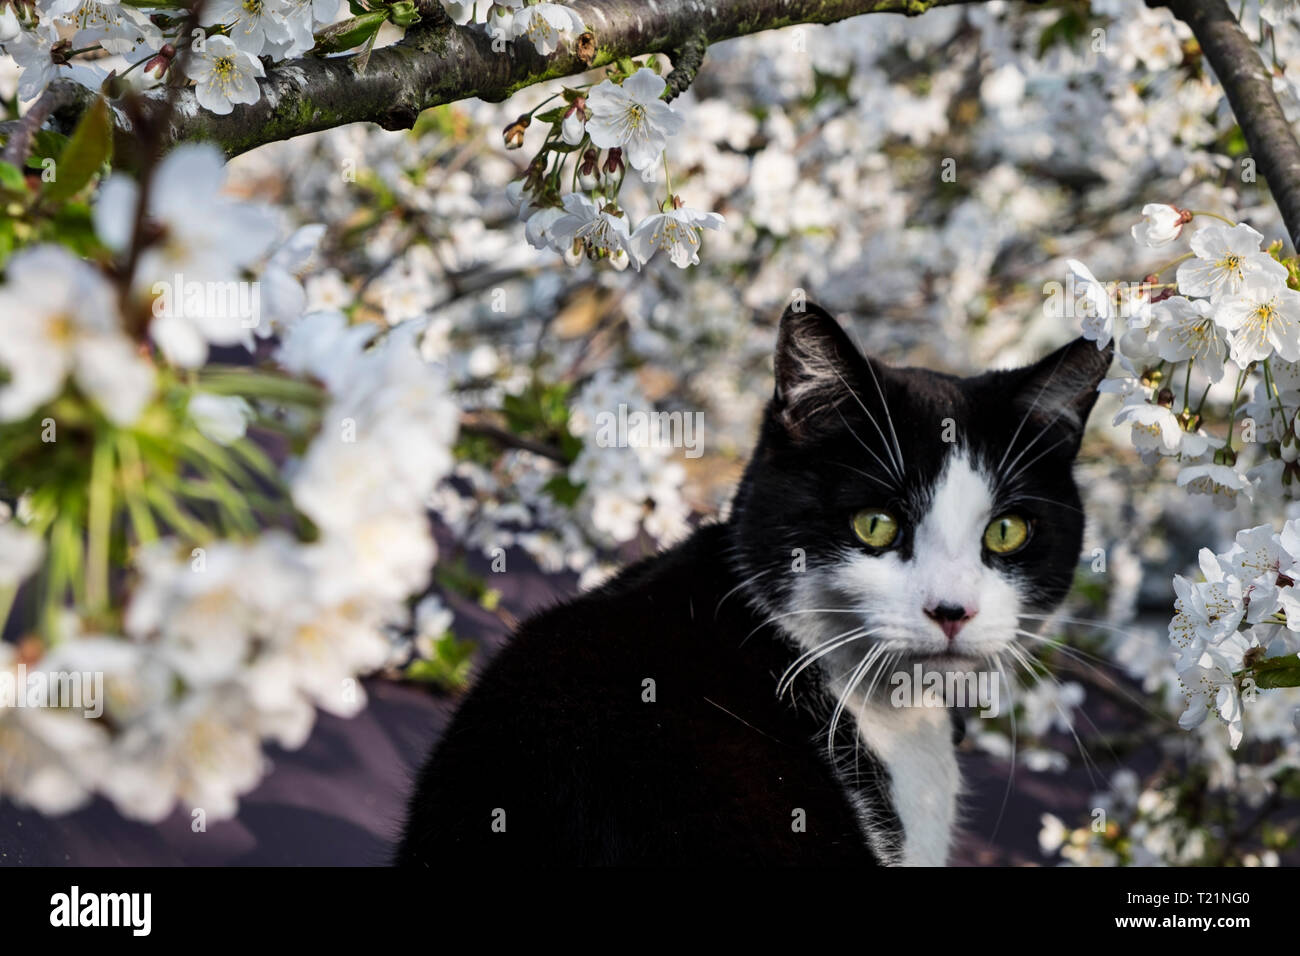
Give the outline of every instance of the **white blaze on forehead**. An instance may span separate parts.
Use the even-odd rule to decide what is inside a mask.
[[[994,496],[989,480],[972,466],[965,452],[957,452],[950,457],[933,490],[928,509],[916,531],[913,553],[917,581],[926,602],[954,604],[977,610],[979,606],[979,586],[984,566],[982,560],[982,541],[985,528],[993,516]]]

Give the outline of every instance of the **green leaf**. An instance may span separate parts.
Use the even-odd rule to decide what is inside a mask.
[[[52,130],[42,129],[37,131],[33,137],[29,155],[27,161],[27,167],[35,169],[43,169],[42,160],[51,159],[57,160],[66,147],[70,138]]]
[[[1088,25],[1086,16],[1078,10],[1068,10],[1040,33],[1037,55],[1041,58],[1046,51],[1058,44],[1072,47],[1076,40],[1082,36]]]
[[[0,270],[4,267],[14,250],[16,241],[12,219],[0,219]]]
[[[1253,669],[1257,686],[1262,689],[1270,689],[1300,686],[1300,657],[1290,655],[1285,657],[1267,659],[1257,664]]]
[[[55,179],[45,184],[43,193],[47,199],[58,202],[69,199],[83,188],[111,156],[112,146],[112,124],[108,106],[103,97],[97,97],[92,105],[85,113],[59,157]]]
[[[364,73],[368,65],[369,60],[372,54],[378,31],[374,31],[365,42],[360,52],[356,55],[355,62],[355,67],[356,71],[359,75]]]
[[[389,12],[390,18],[398,27],[406,28],[414,23],[419,22],[421,18],[415,4],[412,0],[399,0],[391,5]]]
[[[0,187],[19,192],[26,192],[26,182],[22,171],[14,165],[4,161],[0,161]]]
[[[316,44],[312,52],[318,54],[339,52],[354,48],[366,42],[376,34],[388,18],[388,10],[382,9],[368,12],[339,23],[331,25],[315,33]]]
[[[583,490],[585,485],[572,482],[567,475],[555,475],[542,487],[556,502],[566,507],[572,507],[577,501]]]
[[[463,595],[477,601],[487,588],[484,579],[469,569],[463,556],[452,560],[441,561],[434,567],[434,580],[443,591],[448,591]]]
[[[567,106],[559,106],[539,114],[534,118],[539,122],[545,124],[552,124],[563,119],[564,115],[568,108]]]
[[[467,686],[476,648],[474,642],[467,640],[458,640],[449,630],[434,642],[432,658],[414,660],[406,667],[405,674],[408,678],[440,685],[450,690],[460,690]]]

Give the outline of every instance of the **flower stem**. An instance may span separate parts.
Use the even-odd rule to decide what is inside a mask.
[[[127,504],[131,517],[132,526],[138,542],[145,544],[158,540],[158,530],[147,502],[141,492],[144,471],[138,444],[133,435],[123,432],[118,435],[117,443],[123,466],[119,474],[123,490],[123,496]]]
[[[1232,450],[1232,444],[1233,430],[1235,426],[1235,413],[1237,405],[1248,371],[1244,369],[1239,373],[1233,398],[1228,417],[1228,433],[1225,448],[1230,451]]]
[[[1194,257],[1195,253],[1191,252],[1187,252],[1163,264],[1158,268],[1153,270],[1150,274],[1158,276],[1165,271],[1182,262]]]
[[[109,598],[109,558],[112,518],[114,460],[111,435],[97,440],[92,453],[91,471],[88,500],[86,559],[86,579],[87,605],[93,611],[99,611],[107,606]]]
[[[1283,421],[1283,428],[1287,425],[1285,410],[1280,397],[1280,391],[1278,390],[1271,374],[1271,369],[1268,358],[1263,361],[1266,392],[1272,398],[1276,399],[1276,403],[1279,414]]]
[[[1239,224],[1228,218],[1214,212],[1201,210],[1189,210],[1193,216],[1202,216],[1214,218],[1234,227]]]

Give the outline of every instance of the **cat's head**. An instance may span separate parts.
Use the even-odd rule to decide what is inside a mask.
[[[733,505],[735,567],[752,602],[806,647],[832,647],[824,662],[834,672],[853,667],[872,646],[935,666],[968,665],[1005,649],[1016,637],[1022,614],[1043,614],[1060,604],[1071,584],[1082,545],[1084,517],[1072,470],[1084,426],[1112,354],[1081,338],[1027,367],[962,378],[922,369],[890,367],[860,352],[830,314],[813,305],[782,317],[775,359],[775,393],[765,413],[760,439]]]

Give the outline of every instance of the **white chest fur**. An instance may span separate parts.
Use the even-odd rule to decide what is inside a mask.
[[[864,743],[886,765],[890,779],[890,795],[903,830],[903,850],[899,864],[907,866],[943,866],[947,862],[960,782],[949,716],[943,707],[893,707],[885,696],[876,696],[870,702],[859,698],[848,703]]]

